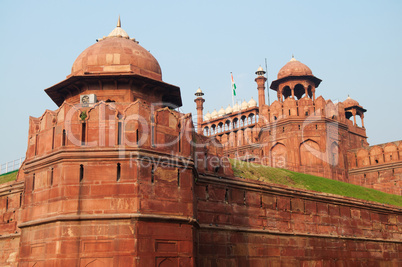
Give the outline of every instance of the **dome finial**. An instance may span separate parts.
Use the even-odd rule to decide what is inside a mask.
[[[292,52],[292,57],[290,61],[298,61],[294,58],[294,54]]]
[[[121,27],[121,23],[120,16],[119,14],[117,26],[118,27],[120,28]]]

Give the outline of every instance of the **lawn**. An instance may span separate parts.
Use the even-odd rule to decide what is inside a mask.
[[[310,190],[314,191],[339,195],[364,200],[372,201],[380,203],[393,205],[402,207],[402,196],[394,195],[360,186],[338,181],[316,176],[294,172],[288,170],[269,167],[232,159],[230,160],[235,176],[252,180],[262,181],[275,184],[284,185],[295,188]]]
[[[16,180],[17,175],[18,171],[19,170],[15,170],[15,171],[10,172],[0,175],[0,184],[6,183],[7,182]]]

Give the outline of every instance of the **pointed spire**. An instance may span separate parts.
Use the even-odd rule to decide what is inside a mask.
[[[120,16],[119,14],[117,26],[118,27],[120,28],[121,27],[121,23]]]

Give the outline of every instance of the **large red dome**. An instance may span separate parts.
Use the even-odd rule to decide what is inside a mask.
[[[280,79],[287,77],[294,76],[313,76],[311,69],[309,67],[293,58],[286,64],[286,65],[282,67],[278,73],[277,78]]]
[[[145,49],[141,46],[133,39],[129,39],[128,35],[126,36],[125,32],[118,27],[107,37],[100,40],[100,41],[84,50],[76,59],[72,67],[71,75],[122,73],[133,73],[157,80],[162,81],[161,69],[157,60]],[[117,29],[121,31],[116,31]]]

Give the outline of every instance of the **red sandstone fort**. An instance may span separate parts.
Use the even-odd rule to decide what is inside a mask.
[[[203,115],[204,93],[198,88],[195,100],[197,110],[196,127],[191,115],[178,112],[176,108],[182,106],[180,88],[163,81],[161,69],[156,59],[122,29],[119,21],[115,29],[79,55],[66,79],[44,91],[60,107],[54,111],[46,110],[40,118],[30,117],[26,158],[15,181],[0,185],[0,266],[271,266],[402,266],[402,211],[399,207],[243,179],[234,176],[227,158],[236,158],[240,160],[324,177],[371,188],[396,195],[402,195],[402,140],[369,147],[367,140],[363,106],[351,98],[336,103],[319,96],[320,79],[314,76],[310,68],[293,58],[279,71],[277,78],[269,87],[277,93],[277,100],[268,106],[265,101],[265,71],[260,67],[255,74],[259,101],[252,100]]]

